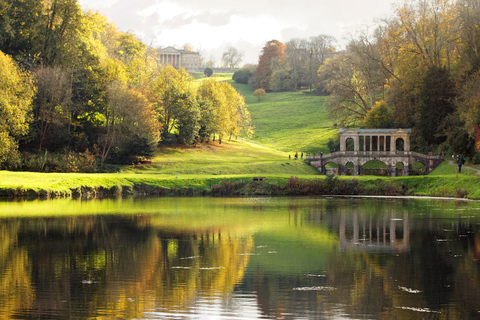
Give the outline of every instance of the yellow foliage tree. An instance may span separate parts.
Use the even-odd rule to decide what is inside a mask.
[[[30,74],[21,70],[14,62],[11,58],[0,51],[0,82],[0,166],[13,167],[19,165],[18,146],[18,138],[27,133],[29,116],[32,109],[32,103],[35,92],[35,88],[33,83],[33,79]]]

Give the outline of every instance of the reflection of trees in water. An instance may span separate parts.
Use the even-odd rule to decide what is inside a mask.
[[[31,267],[28,262],[27,249],[17,247],[17,236],[19,227],[19,223],[13,221],[9,221],[0,225],[0,318],[4,317],[1,315],[12,315],[17,311],[23,308],[31,308],[35,300],[31,278]]]
[[[177,235],[172,237],[148,226],[148,217],[137,216],[129,218],[121,217],[98,216],[55,219],[18,220],[12,223],[0,223],[0,318],[9,318],[15,314],[27,317],[108,317],[141,318],[144,312],[160,307],[168,310],[187,303],[196,297],[207,297],[231,291],[242,278],[244,270],[248,262],[248,253],[253,247],[252,237],[246,235],[238,236],[218,231],[214,234],[197,234],[193,231],[189,234]]]
[[[428,206],[411,211],[403,209],[410,205],[403,200],[389,202],[332,200],[321,206],[306,208],[291,207],[291,225],[326,226],[339,237],[339,247],[329,257],[327,269],[322,272],[313,269],[312,274],[292,274],[288,276],[271,272],[265,268],[254,271],[251,281],[258,296],[258,303],[262,313],[270,317],[289,319],[297,317],[316,318],[330,318],[347,315],[354,318],[395,319],[477,319],[480,306],[480,226],[476,221],[463,218],[446,219],[442,209],[430,210]],[[424,215],[418,219],[419,210]],[[462,209],[455,206],[451,210]]]

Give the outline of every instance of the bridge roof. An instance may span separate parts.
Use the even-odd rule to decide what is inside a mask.
[[[339,129],[339,133],[341,133],[347,131],[354,131],[360,133],[393,133],[399,131],[404,131],[410,133],[411,133],[411,129],[403,129],[399,128],[393,129],[352,129],[348,128],[346,129]]]

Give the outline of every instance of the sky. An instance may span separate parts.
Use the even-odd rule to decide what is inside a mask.
[[[392,12],[394,0],[132,0],[77,0],[84,10],[91,9],[104,15],[122,31],[131,31],[141,40],[148,45],[163,48],[169,46],[180,48],[188,44],[201,53],[206,61],[213,59],[220,66],[222,53],[232,46],[244,54],[242,64],[249,63],[257,64],[262,47],[269,41],[275,39],[284,43],[293,38],[307,38],[323,34],[332,36],[338,41],[337,48],[342,49],[347,39],[360,30],[372,25],[379,19],[387,17]]]

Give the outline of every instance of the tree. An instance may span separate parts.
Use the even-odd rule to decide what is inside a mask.
[[[222,62],[225,68],[229,68],[232,69],[236,68],[239,63],[243,60],[244,54],[240,52],[235,48],[234,47],[230,47],[223,53],[222,58]]]
[[[387,127],[392,124],[394,120],[392,116],[390,111],[384,101],[377,101],[375,105],[368,111],[366,116],[363,122],[365,128],[378,128]]]
[[[274,72],[284,66],[284,55],[285,45],[277,40],[270,40],[262,50],[262,52],[259,58],[259,63],[255,71],[255,76],[254,89],[259,89],[270,90],[271,78]]]
[[[18,138],[27,133],[29,116],[32,109],[32,103],[35,92],[33,80],[30,74],[21,70],[14,62],[12,58],[0,51],[0,82],[0,166],[13,168],[19,164],[18,145]]]
[[[463,85],[457,98],[458,111],[461,119],[465,122],[465,128],[468,133],[473,134],[476,128],[480,122],[480,71],[478,71],[470,77]]]
[[[342,126],[349,126],[355,123],[360,123],[366,116],[368,111],[371,109],[373,101],[369,101],[369,97],[362,72],[356,68],[353,62],[355,58],[351,52],[336,54],[333,58],[328,59],[319,69],[319,77],[325,83],[327,88],[331,95],[328,101],[327,106],[330,116],[340,122]]]
[[[70,113],[71,101],[71,81],[64,71],[59,67],[47,67],[41,66],[35,70],[35,77],[37,89],[37,93],[34,102],[34,121],[36,129],[38,145],[39,151],[48,144],[54,142],[58,145],[68,139],[68,132],[62,131],[62,127],[68,126]],[[54,131],[54,135],[50,134]],[[60,145],[60,148],[64,146]]]
[[[441,131],[442,123],[446,120],[447,116],[454,111],[453,99],[454,95],[454,84],[449,73],[446,69],[433,66],[429,70],[423,81],[421,91],[419,95],[419,101],[418,112],[416,115],[416,123],[415,127],[417,134],[417,143],[420,145],[439,144],[445,141],[446,137],[445,133]]]
[[[43,17],[42,11],[44,6],[43,1],[33,0],[0,0],[0,50],[6,54],[12,56],[15,60],[24,62],[30,64],[38,58],[38,50],[41,42],[42,34],[42,30],[40,27]]]
[[[191,143],[194,137],[198,135],[199,126],[197,125],[199,115],[198,106],[196,99],[194,80],[183,68],[177,70],[171,66],[166,66],[160,72],[154,86],[154,90],[156,109],[159,116],[158,118],[162,127],[162,138],[167,138],[176,132],[180,132],[181,139],[185,142]]]
[[[260,101],[262,96],[266,96],[267,94],[264,89],[256,89],[253,94],[253,96],[257,97],[257,100]]]
[[[285,70],[281,69],[283,70],[278,70],[273,73],[270,86],[271,90],[276,91],[286,91],[293,90],[294,88],[294,82],[292,79],[291,74],[289,69]]]
[[[131,164],[132,159],[142,156],[146,156],[152,153],[147,150],[145,152],[133,147],[139,144],[150,146],[149,140],[154,144],[158,139],[158,124],[156,120],[156,114],[152,109],[148,100],[140,93],[129,89],[125,84],[118,81],[114,81],[109,85],[107,94],[108,100],[108,108],[106,113],[103,134],[99,140],[101,148],[101,163],[103,164],[108,157],[112,163]]]

